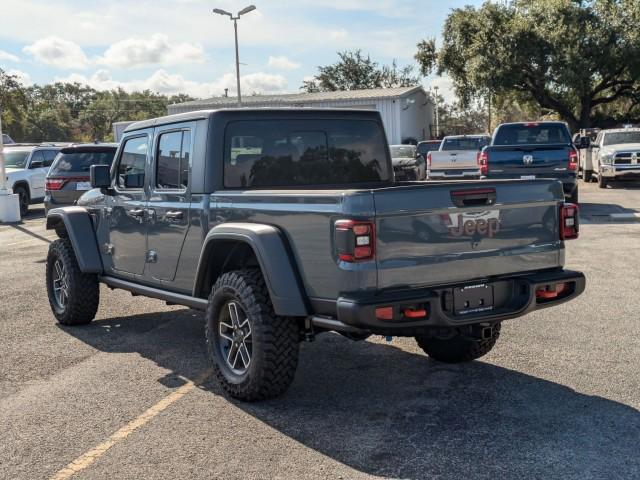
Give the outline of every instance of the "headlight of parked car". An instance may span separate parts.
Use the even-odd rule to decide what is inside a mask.
[[[612,164],[613,158],[613,154],[611,153],[609,154],[603,154],[601,157],[601,163],[606,164]]]

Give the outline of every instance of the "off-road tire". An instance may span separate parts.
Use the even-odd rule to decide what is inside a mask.
[[[99,284],[97,275],[81,273],[73,248],[68,238],[56,240],[50,244],[46,264],[46,282],[49,301],[52,311],[59,323],[70,326],[89,324],[95,317],[99,304]],[[61,307],[56,299],[54,292],[54,279],[55,263],[59,259],[66,270],[68,289],[68,297],[66,306]]]
[[[225,273],[218,278],[210,293],[206,315],[206,338],[209,355],[215,375],[221,386],[230,396],[243,401],[258,401],[280,396],[287,390],[294,378],[298,362],[299,346],[299,329],[295,319],[277,316],[274,311],[264,279],[259,269],[244,269]],[[236,375],[230,368],[219,345],[220,339],[220,314],[229,301],[234,301],[243,309],[251,328],[251,361],[245,373]]]
[[[459,335],[446,339],[423,336],[416,336],[415,339],[418,344],[427,355],[435,360],[446,363],[456,363],[469,362],[479,358],[487,354],[494,346],[500,335],[500,323],[493,326],[492,336],[489,339],[481,340],[470,339]]]
[[[13,192],[19,196],[19,204],[21,218],[22,217],[26,216],[28,213],[30,201],[30,196],[28,190],[24,186],[21,185],[14,187]]]

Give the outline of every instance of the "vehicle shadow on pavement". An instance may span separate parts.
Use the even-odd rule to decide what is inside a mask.
[[[603,203],[581,203],[579,204],[580,210],[580,217],[587,220],[592,224],[629,223],[629,220],[615,218],[610,216],[611,214],[632,213],[640,213],[637,209],[625,207],[617,204]]]
[[[314,343],[301,345],[300,363],[294,384],[283,398],[260,403],[248,404],[229,399],[237,407],[303,445],[363,473],[388,478],[637,478],[640,471],[638,440],[640,436],[640,412],[626,405],[600,397],[582,394],[566,386],[482,361],[459,365],[442,364],[399,348],[393,343],[352,342],[336,334],[323,334]],[[135,352],[173,372],[161,382],[170,387],[179,386],[181,377],[196,380],[208,367],[204,345],[202,315],[188,310],[174,311],[96,321],[88,327],[63,329],[68,333],[104,352]],[[224,395],[215,381],[209,380],[199,387],[215,395]]]

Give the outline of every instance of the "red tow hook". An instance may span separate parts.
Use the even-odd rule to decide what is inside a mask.
[[[405,308],[403,311],[404,316],[408,318],[422,318],[427,316],[427,311],[424,309],[417,309]]]
[[[546,287],[541,289],[536,290],[536,297],[539,299],[552,299],[556,298],[565,291],[568,287],[567,283],[561,282],[563,283],[557,283],[550,291]]]

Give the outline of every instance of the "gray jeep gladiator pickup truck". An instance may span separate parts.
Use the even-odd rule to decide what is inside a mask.
[[[46,228],[55,230],[60,238],[51,244],[46,265],[46,282],[53,315],[64,325],[83,325],[93,320],[99,304],[100,284],[206,311],[206,339],[215,374],[230,396],[249,401],[281,395],[293,381],[298,359],[299,343],[325,331],[336,331],[358,341],[372,334],[415,337],[421,348],[434,359],[446,362],[470,361],[488,353],[498,338],[502,321],[573,299],[584,291],[584,274],[563,269],[565,240],[578,237],[578,207],[564,203],[562,185],[556,181],[395,182],[390,155],[381,119],[375,111],[308,109],[238,109],[186,113],[135,123],[126,129],[112,166],[93,165],[90,172],[93,189],[84,194],[75,206],[49,210]]]

